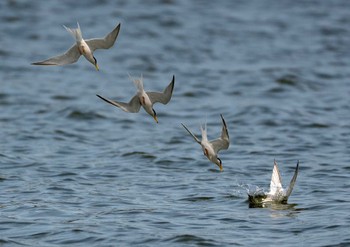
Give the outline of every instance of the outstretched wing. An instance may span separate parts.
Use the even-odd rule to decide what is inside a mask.
[[[162,93],[160,92],[146,92],[150,99],[152,103],[153,104],[157,102],[159,102],[163,104],[167,104],[170,100],[171,99],[174,86],[175,81],[175,77],[174,74],[172,80]]]
[[[133,113],[139,112],[141,105],[139,99],[140,98],[136,95],[127,103],[114,101],[103,97],[99,95],[96,95],[100,98],[108,103],[112,104],[113,105],[122,109],[123,111]]]
[[[49,59],[43,61],[32,63],[32,65],[63,65],[75,63],[79,58],[81,55],[77,47],[77,45],[73,45],[69,50],[64,53],[64,54],[49,58]]]
[[[118,24],[112,31],[103,38],[97,38],[85,40],[85,41],[90,48],[92,52],[96,50],[97,49],[108,49],[113,46],[117,37],[119,33],[120,28],[120,24]]]
[[[298,173],[299,165],[299,161],[298,161],[296,166],[294,174],[286,191],[286,197],[288,198],[292,192],[294,185],[295,184]]]
[[[274,195],[280,191],[282,190],[282,182],[280,174],[278,167],[278,166],[275,160],[274,161],[274,165],[271,179],[270,186],[270,190],[269,194]]]
[[[229,136],[226,123],[222,115],[220,115],[222,119],[223,126],[222,127],[221,137],[209,142],[211,143],[213,148],[216,153],[224,149],[228,149],[229,145]]]
[[[181,123],[182,125],[187,131],[194,139],[198,144],[201,144],[201,141],[188,129],[185,125]]]

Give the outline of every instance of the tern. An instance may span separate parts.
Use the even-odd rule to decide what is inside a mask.
[[[222,127],[222,131],[221,136],[217,139],[210,141],[208,141],[207,136],[207,129],[205,125],[204,129],[201,125],[202,140],[200,141],[183,123],[182,125],[187,131],[194,139],[197,143],[201,145],[204,154],[208,159],[219,167],[221,172],[223,170],[221,158],[218,158],[218,153],[219,151],[224,149],[228,149],[230,143],[229,138],[229,136],[226,123],[222,115],[220,114],[222,121],[223,126]]]
[[[108,103],[120,108],[126,112],[135,113],[139,112],[141,105],[147,113],[152,116],[157,124],[158,122],[157,114],[153,108],[154,103],[160,102],[158,103],[166,104],[170,101],[174,87],[175,78],[174,74],[172,80],[163,92],[148,92],[144,91],[143,82],[143,78],[141,74],[141,78],[137,79],[132,79],[137,89],[137,93],[133,97],[128,103],[120,102],[111,100],[103,97],[97,94],[97,96]]]
[[[276,161],[274,159],[274,164],[270,185],[270,190],[268,193],[248,194],[249,200],[249,202],[254,204],[259,203],[273,202],[276,203],[287,203],[288,199],[291,194],[295,184],[298,173],[299,165],[299,160],[297,163],[294,174],[288,186],[285,190],[282,186],[282,181],[278,166]]]
[[[98,38],[83,40],[82,33],[78,22],[77,25],[77,29],[72,29],[67,27],[63,25],[63,26],[74,38],[76,42],[72,47],[63,54],[56,56],[50,58],[46,60],[32,63],[34,65],[63,65],[75,63],[80,57],[82,55],[91,63],[95,66],[96,70],[100,70],[99,69],[96,58],[94,57],[93,52],[97,49],[108,49],[113,46],[117,37],[119,33],[120,27],[120,23],[108,34],[103,38]]]

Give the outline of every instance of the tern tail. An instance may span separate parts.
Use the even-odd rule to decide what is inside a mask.
[[[83,37],[82,39],[82,35],[79,23],[77,23],[77,27],[76,29],[72,28],[69,28],[63,25],[66,30],[74,37],[77,42],[82,41]]]

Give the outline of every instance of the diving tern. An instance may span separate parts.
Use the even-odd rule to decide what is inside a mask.
[[[295,184],[298,173],[299,167],[299,161],[298,161],[295,169],[294,174],[288,186],[285,190],[282,186],[282,181],[278,166],[276,161],[274,159],[274,164],[270,185],[270,191],[267,193],[248,194],[249,199],[248,197],[250,203],[256,204],[269,202],[278,203],[287,203],[288,198],[291,194]]]
[[[103,38],[98,38],[83,40],[82,33],[78,22],[77,24],[77,29],[72,29],[67,27],[63,25],[63,26],[74,38],[76,42],[72,47],[63,54],[49,58],[49,59],[33,63],[33,65],[63,65],[75,63],[80,57],[82,55],[91,63],[95,66],[96,70],[100,70],[99,69],[96,58],[94,57],[93,52],[97,49],[108,49],[113,46],[117,37],[119,33],[120,27],[120,23],[108,34]]]
[[[143,82],[143,78],[141,74],[141,78],[137,79],[131,78],[137,88],[137,92],[129,102],[127,103],[115,101],[105,98],[97,94],[97,96],[108,103],[120,108],[126,112],[135,113],[139,112],[141,105],[147,113],[152,116],[157,124],[158,122],[157,114],[153,108],[154,103],[158,102],[163,104],[167,104],[171,99],[175,81],[175,77],[174,74],[172,80],[163,92],[148,92],[144,91]]]
[[[204,154],[208,159],[219,167],[221,172],[223,170],[221,158],[218,158],[218,153],[219,151],[224,149],[228,149],[230,143],[229,136],[226,123],[222,115],[220,114],[222,121],[222,131],[221,136],[217,139],[210,141],[208,141],[207,135],[207,131],[206,124],[204,128],[201,125],[202,140],[200,141],[183,123],[182,125],[194,139],[197,143],[201,145]]]

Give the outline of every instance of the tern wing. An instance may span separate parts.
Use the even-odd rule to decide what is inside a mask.
[[[49,59],[43,61],[32,63],[34,65],[63,65],[75,63],[79,58],[81,55],[77,47],[77,45],[73,45],[70,49],[65,52],[64,54],[49,58]]]
[[[85,41],[90,48],[92,52],[96,50],[97,49],[108,49],[113,46],[119,33],[120,27],[120,22],[112,31],[103,38],[98,38],[85,40]]]
[[[198,144],[201,144],[201,141],[188,129],[185,125],[181,123],[182,125],[187,131],[194,139]]]
[[[270,190],[269,194],[271,194],[273,195],[282,190],[282,182],[280,174],[278,167],[278,166],[275,160],[274,161],[274,165],[271,179],[270,186]]]
[[[174,87],[175,80],[175,76],[173,76],[172,80],[162,93],[160,92],[146,92],[150,99],[152,103],[153,104],[157,102],[159,102],[163,104],[167,104],[170,100],[172,96],[172,94]]]
[[[140,98],[136,95],[127,103],[114,101],[103,97],[99,95],[96,95],[100,98],[108,103],[112,104],[113,105],[122,109],[123,111],[133,113],[139,112],[141,105],[139,99]]]
[[[299,161],[298,161],[296,166],[294,174],[286,191],[286,197],[288,198],[292,192],[294,185],[295,184],[298,173],[299,165]]]
[[[230,143],[229,138],[229,136],[226,123],[222,115],[220,115],[222,120],[223,125],[222,128],[221,137],[209,142],[211,143],[213,148],[216,153],[221,150],[226,149],[228,149]]]
[[[217,138],[219,139],[216,139],[212,141],[210,141],[211,144],[216,154],[217,153],[221,150],[225,150],[228,149],[229,145],[229,141],[225,139]]]

